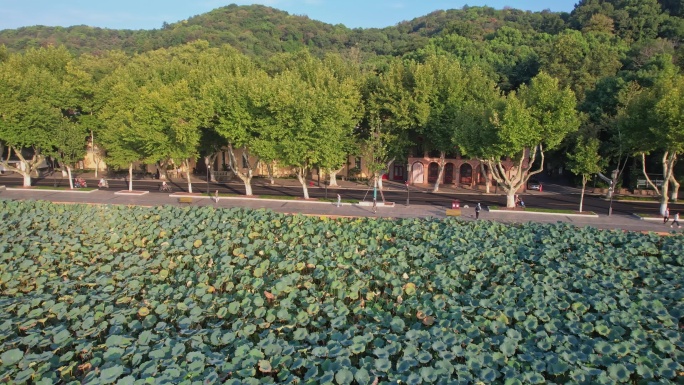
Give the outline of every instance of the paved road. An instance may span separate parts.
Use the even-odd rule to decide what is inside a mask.
[[[241,197],[223,198],[217,203],[205,196],[195,197],[192,204],[198,206],[266,208],[279,212],[337,216],[396,217],[446,217],[446,209],[454,198],[460,199],[463,205],[470,206],[462,209],[462,220],[474,220],[474,202],[479,201],[487,205],[494,203],[501,205],[505,200],[501,195],[463,194],[448,192],[433,194],[419,189],[411,192],[410,204],[406,205],[405,196],[406,192],[396,189],[385,193],[389,202],[392,197],[404,197],[396,200],[393,207],[379,207],[376,215],[369,206],[344,204],[340,207],[327,203],[297,200],[272,200]],[[528,212],[485,211],[480,215],[481,220],[491,220],[509,223],[538,222],[554,223],[559,221],[571,223],[578,226],[591,226],[607,229],[620,229],[634,231],[682,231],[665,226],[659,221],[643,221],[632,215],[633,211],[642,212],[646,210],[657,212],[657,204],[625,204],[624,209],[621,203],[614,202],[613,216],[607,216],[608,202],[594,197],[589,199],[585,209],[597,211],[598,217],[535,214]],[[157,181],[135,181],[135,190],[144,190],[148,186],[152,191],[143,195],[121,195],[123,183],[110,182],[110,189],[87,192],[79,191],[50,191],[34,189],[8,188],[0,193],[0,199],[32,199],[68,203],[144,205],[148,206],[170,204],[179,205],[178,197],[156,191]],[[527,194],[528,207],[537,202],[551,202],[556,205],[569,205],[578,201],[577,196],[548,192]],[[291,187],[265,186],[263,191],[270,191],[273,196],[278,191],[301,197],[301,188]],[[344,197],[356,197],[366,194],[367,189],[339,189]],[[324,189],[311,188],[312,196],[319,196],[325,193]],[[225,190],[237,189],[240,185],[229,184]],[[337,192],[331,189],[327,192],[332,198]],[[195,187],[205,191],[206,187],[201,189],[201,183],[195,183]],[[0,184],[7,184],[7,179],[1,178]],[[217,187],[210,183],[210,192]]]
[[[405,205],[406,203],[431,206],[441,209],[450,206],[454,200],[459,200],[462,205],[473,206],[479,202],[486,206],[506,206],[506,197],[494,189],[490,195],[463,189],[443,188],[437,193],[432,193],[430,188],[412,186],[409,193],[402,184],[387,182],[384,200]],[[527,206],[567,210],[579,210],[579,189],[561,185],[546,183],[544,192],[529,191],[523,195]],[[630,215],[634,213],[640,213],[657,215],[659,211],[658,203],[647,202],[610,202],[599,196],[586,195],[583,206],[583,211],[591,211],[601,214],[608,214],[611,206],[613,215]],[[347,182],[345,186],[338,189],[315,186],[307,188],[311,198],[334,198],[339,192],[344,199],[351,199],[372,201],[373,189],[361,184]],[[296,180],[279,180],[277,185],[269,185],[264,179],[254,179],[252,186],[254,195],[262,195],[303,197],[302,188]],[[233,181],[229,183],[208,183],[196,179],[193,183],[193,192],[206,193],[207,189],[212,193],[217,190],[221,193],[244,195],[246,191],[241,181]],[[159,181],[150,179],[134,180],[134,189],[150,191],[151,194],[163,194],[158,191]],[[50,177],[34,180],[34,185],[67,187],[69,181],[60,177],[54,179]],[[13,186],[22,186],[22,179],[12,175],[0,176],[0,185]],[[169,182],[174,192],[188,191],[186,180],[182,179],[175,179]],[[128,188],[126,180],[109,180],[110,190],[123,190]],[[684,204],[670,204],[671,211],[684,211]],[[97,179],[89,179],[88,186],[96,186]]]

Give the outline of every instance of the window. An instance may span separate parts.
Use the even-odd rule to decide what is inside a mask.
[[[242,156],[242,167],[245,168],[249,168],[247,156],[243,153]]]
[[[355,168],[360,169],[361,169],[361,157],[356,157],[355,160]]]

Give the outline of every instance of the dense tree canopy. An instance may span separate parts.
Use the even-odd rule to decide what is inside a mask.
[[[665,69],[684,66],[682,2],[667,0],[581,0],[571,14],[471,7],[438,11],[382,29],[349,29],[342,25],[334,26],[260,5],[244,6],[231,5],[153,30],[106,30],[83,26],[65,28],[37,26],[0,31],[0,108],[0,148],[14,157],[32,156],[23,166],[27,179],[46,154],[68,164],[83,151],[72,147],[89,140],[111,167],[130,167],[135,162],[157,163],[162,175],[167,163],[203,156],[210,162],[220,148],[241,149],[250,166],[243,170],[233,153],[230,157],[231,168],[244,180],[248,194],[251,171],[259,161],[289,165],[303,173],[316,167],[333,175],[345,165],[347,155],[364,155],[367,170],[377,178],[395,161],[404,159],[411,151],[438,152],[441,158],[455,153],[491,161],[488,173],[502,157],[534,156],[555,147],[561,149],[554,163],[563,165],[573,144],[564,138],[580,124],[587,143],[599,143],[599,155],[608,160],[610,169],[623,170],[629,158],[640,153],[660,156],[656,148],[639,150],[637,138],[645,128],[636,123],[637,100],[650,105],[652,118],[657,111],[661,124],[678,130],[676,117],[651,95],[664,86],[658,80]],[[563,108],[551,102],[547,93],[530,91],[542,83],[553,93],[561,92]],[[508,184],[511,192],[531,174],[524,171],[522,179]],[[658,91],[673,101],[675,92]],[[672,185],[678,186],[677,174],[673,172]],[[70,132],[83,138],[64,138]],[[565,90],[576,98],[571,104]]]

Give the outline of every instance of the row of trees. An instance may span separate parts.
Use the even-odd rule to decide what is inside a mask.
[[[359,61],[332,54],[319,59],[304,52],[274,56],[263,66],[227,46],[216,49],[201,41],[173,48],[157,50],[130,57],[118,51],[72,57],[63,47],[34,48],[22,54],[9,54],[0,64],[0,144],[22,164],[14,170],[24,175],[26,185],[44,158],[49,156],[67,167],[85,156],[87,138],[94,138],[109,166],[131,170],[134,162],[156,163],[162,175],[169,160],[186,162],[201,156],[211,165],[219,149],[227,149],[231,168],[245,184],[246,194],[250,195],[255,161],[243,169],[236,158],[236,149],[242,149],[248,158],[292,168],[301,182],[305,199],[309,196],[304,178],[313,166],[326,171],[334,179],[350,154],[363,155],[375,180],[396,160],[404,158],[415,143],[421,143],[420,151],[440,153],[440,178],[447,154],[457,149],[460,153],[480,160],[488,177],[497,181],[508,194],[507,206],[514,207],[514,194],[533,175],[542,171],[546,152],[567,144],[569,140],[579,143],[573,157],[574,172],[586,176],[600,169],[599,145],[592,145],[605,130],[589,130],[590,115],[581,113],[577,96],[563,81],[542,71],[515,90],[504,90],[485,66],[466,62],[439,49],[419,52],[414,58],[394,58],[368,72]],[[669,60],[661,59],[650,86],[621,87],[613,115],[597,114],[612,119],[610,140],[619,142],[622,157],[652,153],[667,153],[663,165],[669,170],[668,179],[677,183],[671,170],[684,140],[676,112],[681,113],[681,76]],[[507,173],[500,159],[513,159],[517,172]],[[648,141],[640,139],[646,129],[650,130]],[[660,192],[667,204],[667,190]]]

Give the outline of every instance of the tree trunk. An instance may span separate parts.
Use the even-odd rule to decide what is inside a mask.
[[[645,158],[645,153],[641,153],[642,161],[642,172],[648,183],[660,197],[660,214],[664,215],[668,205],[669,195],[668,197],[669,187],[669,182],[673,175],[673,169],[677,159],[676,153],[665,151],[662,158],[663,176],[663,182],[660,190],[653,182],[652,182],[646,171]]]
[[[517,192],[527,181],[530,177],[539,173],[543,172],[544,162],[544,154],[541,143],[536,146],[529,149],[529,155],[525,150],[520,154],[520,158],[517,161],[516,174],[512,175],[508,174],[499,158],[486,159],[484,161],[491,171],[493,179],[507,192],[507,208],[515,208],[515,196]],[[531,170],[536,158],[537,150],[540,154],[541,161],[539,168],[535,170]],[[522,167],[528,154],[529,158],[526,166]]]
[[[433,188],[433,192],[435,193],[439,191],[439,186],[441,181],[443,177],[445,165],[445,153],[444,151],[440,151],[439,166],[438,171],[438,175]]]
[[[209,172],[210,182],[216,182],[215,171],[213,166],[215,162],[218,155],[218,152],[211,154],[204,157],[205,161],[205,165],[209,168]]]
[[[167,171],[168,159],[163,162],[156,162],[157,171],[159,176],[160,181],[161,180],[166,180],[168,179],[167,175]]]
[[[487,171],[487,167],[485,167],[485,165],[481,160],[480,163],[481,170],[485,178],[485,193],[489,194],[490,193],[491,181],[491,177],[489,173]]]
[[[297,178],[302,186],[303,190],[304,199],[309,199],[309,195],[304,170],[305,172],[305,167],[299,167],[301,168],[297,168]]]
[[[585,191],[587,180],[587,179],[586,175],[583,175],[582,180],[582,186],[580,202],[579,207],[579,212],[583,212],[583,202]]]
[[[670,198],[672,202],[677,202],[679,193],[680,184],[676,179],[673,173],[670,178],[670,182],[672,183],[672,189],[671,196]]]
[[[380,191],[384,190],[383,189],[383,184],[382,175],[384,175],[384,172],[383,172],[376,175],[377,186]],[[386,169],[382,171],[389,171],[391,166],[395,160],[395,158],[392,158],[391,160],[386,163],[385,168]]]
[[[669,201],[668,193],[669,187],[666,179],[664,179],[662,187],[662,192],[660,203],[660,212],[662,216],[665,212],[666,207],[667,208]]]
[[[273,162],[266,162],[266,164],[269,180],[271,185],[274,185],[275,183],[274,177]]]
[[[514,190],[508,190],[507,193],[506,197],[507,199],[506,207],[509,208],[514,208],[516,207],[515,200],[516,191]]]
[[[191,193],[193,192],[192,188],[192,184],[191,179],[190,172],[186,172],[186,177],[188,185],[188,192]],[[183,162],[184,166],[185,166],[186,170],[190,170],[189,167],[189,163],[187,159],[186,158]],[[209,191],[207,191],[207,194],[209,194]]]
[[[133,163],[130,163],[129,166],[129,185],[128,190],[131,191],[132,191],[133,170]]]
[[[94,160],[95,164],[95,177],[98,178],[99,167],[101,162],[102,161],[98,158],[99,159]]]
[[[31,178],[30,173],[28,173],[22,172],[23,180],[23,187],[31,187]]]
[[[249,196],[253,196],[253,191],[251,185],[251,181],[253,177],[250,169],[247,174],[241,173],[243,172],[238,172],[236,175],[242,180],[245,187],[245,195]]]
[[[73,180],[72,176],[71,167],[69,166],[65,166],[67,170],[67,172],[69,183],[70,189],[74,189]]]
[[[36,167],[42,162],[44,158],[39,152],[40,151],[34,149],[35,151],[33,158],[29,161],[24,158],[20,151],[13,147],[8,146],[8,152],[7,159],[3,163],[6,169],[14,172],[18,173],[23,176],[23,187],[31,187],[31,175],[36,171]],[[9,166],[7,161],[10,159],[12,151],[14,151],[19,161],[18,167]]]
[[[95,178],[98,178],[99,164],[100,163],[96,160],[95,151],[94,134],[92,128],[91,131],[91,153],[93,160],[95,164]],[[91,114],[92,116],[92,111]]]
[[[248,160],[247,174],[242,172],[235,157],[233,147],[229,143],[228,148],[229,161],[230,167],[233,171],[243,182],[245,186],[245,195],[252,196],[253,194],[251,186],[251,182],[253,175],[253,169],[251,165]],[[242,149],[246,152],[246,147]],[[244,152],[242,156],[245,156]],[[249,159],[248,155],[246,159]]]
[[[338,168],[340,169],[332,170],[328,170],[329,176],[329,186],[339,187],[338,186],[340,185],[337,184],[336,177],[339,172],[341,172],[342,168]]]

